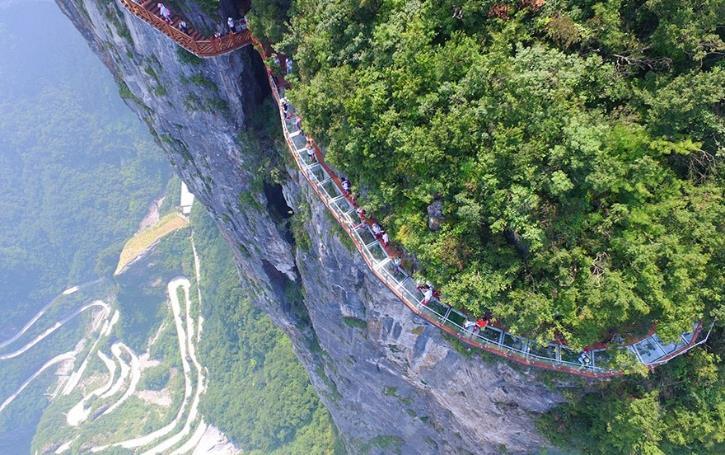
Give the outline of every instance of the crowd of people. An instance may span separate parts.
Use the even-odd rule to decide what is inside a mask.
[[[386,248],[389,246],[390,242],[388,234],[376,220],[368,218],[366,211],[361,207],[356,204],[355,196],[352,191],[352,184],[348,178],[344,176],[340,178],[340,185],[343,195],[356,206],[356,212],[361,223],[354,227],[357,228],[368,225],[374,237]],[[483,316],[474,320],[466,320],[464,323],[464,329],[471,335],[482,332],[492,319],[491,313],[487,311]],[[440,292],[430,283],[418,284],[417,289],[423,294],[423,298],[420,303],[427,306],[434,299],[440,299]],[[291,106],[286,98],[282,97],[280,100],[280,106],[286,120],[292,120],[298,131],[302,134],[302,118],[292,112]],[[314,144],[310,138],[307,138],[305,149],[308,159],[308,163],[313,163],[317,161]],[[391,259],[394,265],[399,268],[401,267],[401,254],[396,254]],[[280,62],[276,56],[275,61]]]
[[[220,38],[228,33],[235,34],[245,32],[248,28],[248,23],[246,17],[242,16],[241,18],[236,20],[232,17],[227,17],[226,26],[221,28],[214,33],[214,38]],[[162,2],[157,2],[156,6],[159,15],[167,24],[173,24],[174,21],[172,11]],[[182,18],[175,24],[177,29],[189,35],[190,28],[187,22]],[[143,0],[134,0],[134,3],[141,4]]]

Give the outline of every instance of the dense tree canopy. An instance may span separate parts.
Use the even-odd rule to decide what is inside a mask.
[[[327,147],[327,158],[351,178],[365,206],[380,217],[394,240],[418,257],[422,274],[440,286],[448,302],[477,314],[489,309],[513,331],[549,340],[559,333],[575,347],[598,341],[613,333],[638,334],[655,322],[662,335],[673,336],[689,329],[693,321],[722,311],[722,141],[725,125],[719,111],[725,92],[725,73],[720,57],[725,47],[716,23],[723,7],[719,1],[553,1],[495,2],[489,1],[297,0],[287,12],[280,5],[256,11],[258,24],[291,17],[281,48],[293,54],[298,68],[290,98],[300,106],[308,130]],[[426,207],[434,201],[443,203],[444,220],[439,231],[429,230]],[[270,37],[276,42],[281,31],[274,29]]]
[[[721,0],[442,0],[295,0],[288,11],[273,17],[271,9],[255,10],[260,23],[288,20],[286,30],[267,34],[278,48],[294,56],[297,64],[289,97],[301,108],[307,129],[327,148],[327,158],[352,180],[363,204],[381,218],[393,238],[419,259],[423,275],[440,284],[447,300],[477,315],[490,308],[511,330],[549,340],[558,332],[576,347],[616,334],[640,334],[655,322],[661,335],[673,336],[700,318],[723,320],[723,152],[725,77]],[[555,443],[583,453],[658,454],[722,453],[725,446],[721,328],[717,325],[707,347],[671,362],[646,378],[627,378],[598,385],[542,418],[542,429]],[[429,230],[426,209],[434,200],[442,202],[444,218],[439,231]]]

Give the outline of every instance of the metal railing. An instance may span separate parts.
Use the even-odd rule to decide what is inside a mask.
[[[238,33],[228,34],[217,38],[213,37],[201,39],[197,39],[173,26],[165,21],[159,16],[133,0],[119,0],[126,9],[152,26],[163,33],[179,45],[188,51],[202,58],[207,58],[219,56],[228,53],[252,43],[251,31],[247,30]]]
[[[315,159],[311,161],[307,155],[307,137],[288,122],[281,106],[282,96],[271,68],[266,67],[269,85],[278,107],[286,143],[298,169],[308,182],[310,187],[350,238],[371,272],[404,304],[417,315],[468,346],[480,349],[520,364],[591,378],[605,379],[626,374],[612,363],[614,350],[628,350],[642,364],[650,368],[660,365],[706,341],[712,328],[705,331],[701,322],[693,324],[692,330],[681,335],[678,341],[666,344],[654,333],[634,343],[611,346],[605,349],[593,349],[586,352],[586,361],[582,361],[581,353],[559,343],[540,345],[532,340],[512,334],[490,325],[477,332],[466,329],[464,324],[469,318],[458,310],[435,299],[423,305],[423,295],[413,278],[397,266],[373,233],[365,220],[357,215],[355,202],[342,190],[339,178],[325,162],[319,146],[310,137]],[[131,0],[119,0],[132,12],[161,30],[180,45],[200,56],[217,55],[241,47],[230,42],[212,48],[200,46],[199,41],[189,42],[189,36],[179,31]],[[265,60],[270,56],[260,41],[247,31],[244,35],[228,35],[244,41],[241,45],[252,44]]]

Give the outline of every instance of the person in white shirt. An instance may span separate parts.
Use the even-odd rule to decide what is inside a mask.
[[[156,5],[158,6],[161,17],[167,22],[171,22],[171,14],[170,10],[162,3],[160,2]]]
[[[422,300],[423,305],[427,305],[431,300],[433,297],[433,288],[429,286],[430,287],[425,288],[423,302]]]
[[[309,161],[312,162],[313,162],[316,160],[314,151],[313,147],[308,145],[306,149]]]

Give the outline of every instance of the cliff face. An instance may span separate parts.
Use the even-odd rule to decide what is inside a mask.
[[[255,140],[261,128],[278,122],[276,115],[262,114],[264,102],[269,97],[261,61],[250,47],[222,57],[198,62],[185,59],[175,44],[111,0],[56,0],[120,83],[129,105],[148,123],[180,176],[214,217],[235,255],[240,278],[254,300],[291,337],[296,351],[351,453],[502,453],[531,453],[546,445],[534,426],[534,416],[561,402],[561,395],[543,385],[536,375],[500,360],[456,349],[439,331],[413,315],[369,272],[361,258],[352,249],[290,161],[284,161],[275,145]],[[286,226],[290,206],[305,222],[295,242]],[[194,23],[212,24],[198,12],[190,17]]]

